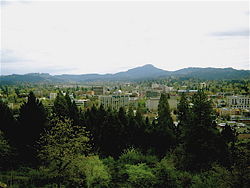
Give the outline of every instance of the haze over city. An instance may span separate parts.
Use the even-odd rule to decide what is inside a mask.
[[[227,67],[249,70],[249,1],[217,2],[213,1],[209,2],[174,2],[168,1],[150,2],[112,1],[108,2],[66,1],[1,1],[1,75],[16,74],[22,74],[34,72],[58,74],[115,73],[146,64],[152,64],[162,69],[171,71],[187,67],[216,67],[220,68]]]

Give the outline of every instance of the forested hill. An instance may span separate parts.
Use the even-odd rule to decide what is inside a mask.
[[[166,78],[170,76],[179,77],[196,78],[209,80],[228,79],[245,79],[250,78],[250,70],[238,70],[231,68],[186,68],[175,71],[168,71],[157,68],[150,64],[148,64],[143,66],[134,68],[124,72],[120,72],[113,74],[90,74],[72,75],[68,74],[56,75],[53,76],[49,74],[45,73],[32,73],[21,75],[16,74],[4,76],[0,76],[0,82],[3,84],[9,83],[28,82],[38,83],[41,82],[84,82],[107,81],[133,81],[155,79],[162,78]]]

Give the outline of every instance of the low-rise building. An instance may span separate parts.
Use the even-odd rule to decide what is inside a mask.
[[[86,103],[90,100],[88,99],[82,99],[76,100],[77,99],[74,100],[76,105],[79,106],[86,106]]]
[[[155,111],[159,109],[158,108],[160,98],[151,98],[147,100],[146,103],[146,108],[151,111]]]
[[[165,92],[168,93],[174,90],[174,88],[172,87],[165,86],[164,89]]]
[[[185,90],[182,89],[177,91],[178,93],[182,93],[193,94],[198,92],[198,90]]]
[[[227,98],[228,106],[232,108],[246,109],[250,109],[250,96],[228,96]]]
[[[104,87],[102,86],[93,86],[92,89],[94,93],[94,95],[103,95],[104,93]]]
[[[107,96],[101,96],[99,97],[100,103],[105,109],[109,108],[119,110],[120,107],[128,107],[129,105],[129,95],[109,95]]]
[[[216,110],[220,116],[227,116],[236,115],[240,115],[241,113],[239,109],[229,108],[216,108]]]

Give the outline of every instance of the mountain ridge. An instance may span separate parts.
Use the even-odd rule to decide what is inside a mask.
[[[134,81],[154,79],[162,78],[166,78],[170,76],[179,77],[185,77],[205,79],[211,80],[222,79],[239,79],[250,78],[250,70],[238,70],[231,67],[225,68],[217,68],[209,67],[205,68],[195,67],[190,67],[181,69],[174,71],[169,71],[158,68],[151,64],[146,64],[146,65],[133,68],[126,71],[114,73],[115,74],[106,73],[108,74],[71,74],[51,75],[48,73],[29,73],[21,75],[22,74],[14,74],[10,75],[0,76],[0,83],[7,83],[11,82],[15,83],[22,82],[83,82],[106,81]]]

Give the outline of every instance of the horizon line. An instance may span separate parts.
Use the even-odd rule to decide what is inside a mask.
[[[178,71],[184,69],[199,68],[204,69],[208,68],[221,69],[228,69],[241,70],[250,71],[250,69],[238,69],[231,67],[186,67],[174,70],[167,70],[159,68],[152,64],[148,63],[149,64],[146,64],[132,68],[125,70],[112,73],[93,73],[85,73],[71,74],[69,73],[55,74],[47,72],[36,72],[22,73],[24,74],[19,73],[5,74],[1,74],[0,72],[0,76],[4,76],[19,75],[37,74],[48,74],[52,76],[63,75],[89,75],[93,74],[102,75],[107,75],[107,74],[111,75],[123,72],[126,72],[133,69],[147,66],[151,66],[157,69],[163,70],[164,71],[173,72]]]

